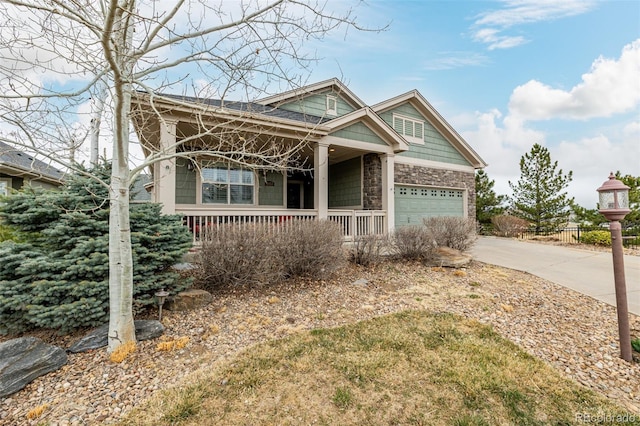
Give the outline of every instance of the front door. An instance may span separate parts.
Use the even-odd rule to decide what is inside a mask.
[[[304,192],[303,194],[304,187],[302,181],[288,181],[287,186],[287,209],[299,209],[303,208]]]

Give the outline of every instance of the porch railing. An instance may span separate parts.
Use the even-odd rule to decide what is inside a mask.
[[[177,209],[176,213],[183,214],[185,226],[192,232],[194,244],[198,244],[205,237],[207,232],[222,224],[248,225],[253,224],[271,224],[280,226],[273,226],[274,232],[289,224],[297,223],[301,221],[316,220],[318,215],[316,210],[268,209],[258,211],[236,210],[220,210],[216,211],[192,209]],[[346,241],[353,241],[355,237],[370,234],[383,235],[385,231],[386,212],[373,210],[328,210],[328,219],[337,222],[340,226],[343,235]]]

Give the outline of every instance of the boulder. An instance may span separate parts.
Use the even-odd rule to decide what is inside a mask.
[[[83,337],[72,344],[67,350],[73,353],[83,352],[94,349],[97,349],[108,345],[108,324],[104,324]],[[154,320],[136,320],[135,322],[136,335],[136,339],[140,341],[152,339],[161,336],[164,331],[164,327],[160,321]]]
[[[213,300],[213,296],[208,292],[204,290],[195,289],[191,289],[179,293],[171,299],[166,302],[164,306],[167,309],[173,311],[187,311],[196,309],[208,305]]]
[[[50,345],[35,337],[22,337],[0,343],[0,399],[20,390],[37,378],[58,369],[67,363],[67,355],[64,349],[56,346]]]
[[[466,266],[472,261],[472,257],[458,250],[447,247],[438,247],[436,251],[434,259],[429,263],[435,266],[455,268],[461,268]]]

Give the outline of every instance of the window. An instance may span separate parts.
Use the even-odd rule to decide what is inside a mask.
[[[251,170],[244,169],[237,166],[232,166],[216,163],[217,164],[204,165],[202,169],[202,203],[211,204],[254,204],[254,185],[255,181],[254,174]]]
[[[331,95],[327,95],[326,100],[326,115],[337,116],[337,99],[336,97]]]
[[[0,196],[8,196],[9,194],[9,190],[11,187],[11,180],[9,179],[4,178],[0,178]]]
[[[408,141],[413,143],[424,144],[424,121],[418,120],[411,118],[394,114],[393,117],[393,128]]]

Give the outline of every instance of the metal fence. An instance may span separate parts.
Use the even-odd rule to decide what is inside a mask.
[[[586,227],[578,226],[576,227],[568,227],[552,233],[543,233],[532,230],[521,232],[517,235],[521,239],[527,239],[534,240],[536,239],[561,242],[568,244],[578,244],[585,243],[585,233],[596,231],[610,232],[607,228],[597,227]],[[624,247],[631,248],[640,248],[640,231],[636,228],[622,231]]]

